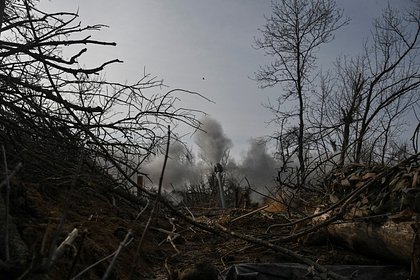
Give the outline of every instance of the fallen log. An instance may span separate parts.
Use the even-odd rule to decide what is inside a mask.
[[[342,221],[329,225],[326,229],[329,239],[335,243],[343,245],[348,248],[363,254],[395,263],[410,264],[414,234],[412,227],[413,221],[396,222],[392,220],[388,220],[382,223],[377,223],[361,221],[346,222]]]
[[[341,244],[348,248],[363,254],[395,263],[410,265],[412,258],[415,233],[412,226],[418,223],[420,196],[419,188],[420,184],[420,176],[419,153],[418,153],[389,168],[377,166],[358,168],[345,168],[331,175],[332,176],[326,184],[330,186],[329,200],[325,205],[333,204],[345,211],[343,216],[322,229],[321,233],[326,234],[331,241]],[[334,209],[330,207],[326,209],[318,208],[312,219],[312,225],[317,226],[334,217]],[[316,216],[317,212],[324,214]]]

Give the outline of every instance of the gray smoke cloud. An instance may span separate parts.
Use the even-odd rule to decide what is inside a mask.
[[[206,116],[201,120],[202,126],[200,127],[203,131],[198,130],[195,136],[195,142],[199,148],[203,157],[207,160],[210,160],[212,164],[219,163],[222,158],[224,154],[232,145],[232,141],[225,135],[222,127],[220,123],[210,117]]]
[[[189,153],[184,145],[178,142],[174,142],[170,144],[167,163],[165,170],[163,184],[164,189],[168,190],[172,190],[172,186],[176,190],[184,190],[185,184],[194,183],[200,177],[194,165],[189,159]],[[156,157],[146,165],[143,171],[148,174],[152,181],[154,186],[158,185],[164,161],[165,155],[162,154]]]
[[[274,179],[276,172],[276,161],[272,156],[268,154],[267,150],[267,146],[265,142],[252,139],[250,142],[250,146],[244,157],[242,163],[239,168],[243,176],[245,176],[249,181],[254,189],[258,191],[267,195],[270,189],[275,185]],[[263,198],[259,195],[255,193],[250,197],[254,200],[258,201]]]
[[[213,164],[220,162],[225,152],[229,150],[232,146],[232,141],[226,136],[220,123],[208,116],[201,120],[202,124],[201,129],[204,131],[197,131],[194,137],[194,141],[198,147],[202,156],[205,161],[196,161],[186,157],[189,153],[185,146],[178,142],[171,143],[169,151],[169,157],[165,171],[163,187],[167,194],[171,194],[171,199],[175,204],[182,200],[180,194],[172,191],[184,191],[187,184],[199,184],[212,168],[209,171],[208,160]],[[275,186],[274,178],[276,175],[276,167],[278,164],[274,158],[268,153],[268,149],[265,142],[252,139],[249,144],[249,147],[243,157],[242,162],[236,164],[233,159],[230,159],[224,169],[225,176],[241,180],[245,177],[248,179],[252,187],[262,193],[269,195],[269,190]],[[149,174],[154,186],[158,185],[159,180],[164,160],[164,155],[159,155],[149,162],[142,171]],[[253,192],[251,192],[251,199],[256,202],[260,202],[263,197]]]

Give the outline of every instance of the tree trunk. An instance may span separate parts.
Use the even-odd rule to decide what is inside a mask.
[[[344,128],[343,135],[343,139],[342,146],[340,154],[340,160],[339,164],[340,166],[344,166],[345,160],[345,156],[346,158],[349,142],[350,132],[350,128],[351,122],[352,120],[350,115],[350,119],[348,114],[346,114],[345,110],[341,110],[343,111]]]

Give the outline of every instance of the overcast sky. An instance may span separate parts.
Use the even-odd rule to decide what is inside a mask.
[[[109,27],[96,35],[96,38],[117,42],[117,47],[104,47],[98,50],[88,52],[84,63],[91,66],[98,64],[108,59],[117,58],[123,60],[124,64],[111,66],[106,69],[106,76],[113,80],[126,81],[135,81],[143,74],[143,69],[163,79],[170,88],[182,88],[199,92],[216,103],[210,103],[196,97],[182,95],[183,106],[202,110],[221,123],[226,134],[233,142],[232,154],[237,158],[246,150],[250,138],[264,136],[272,133],[274,128],[266,125],[273,116],[261,105],[271,98],[275,98],[282,87],[261,90],[251,78],[260,65],[269,61],[262,52],[251,48],[255,37],[259,35],[258,30],[265,22],[264,15],[269,16],[271,9],[271,1],[267,0],[123,0],[119,1],[103,0],[41,0],[41,7],[45,10],[54,11],[58,10],[73,11],[79,10],[80,20],[85,24],[106,23]],[[407,7],[411,0],[337,0],[338,6],[344,9],[344,14],[352,19],[349,25],[339,30],[334,41],[321,50],[319,64],[324,69],[328,69],[339,55],[350,55],[359,53],[363,42],[368,36],[373,18],[379,15],[388,2],[393,6]]]

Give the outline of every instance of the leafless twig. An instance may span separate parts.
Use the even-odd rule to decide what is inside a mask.
[[[74,228],[68,235],[66,238],[58,247],[54,252],[53,257],[52,255],[51,261],[52,263],[56,261],[55,260],[59,259],[64,253],[65,252],[65,248],[69,246],[73,246],[73,242],[74,242],[78,235],[78,229],[76,228]]]
[[[160,199],[163,181],[165,169],[166,167],[169,151],[170,139],[171,133],[170,126],[168,126],[168,136],[166,150],[164,161],[161,174],[159,181],[158,192],[155,199],[154,204],[152,209],[148,220],[143,231],[141,238],[138,245],[134,259],[133,266],[131,272],[130,279],[134,274],[134,272],[137,266],[138,258],[139,260],[141,250],[145,237],[150,226],[151,221],[153,218],[158,205],[158,203]]]
[[[238,220],[249,216],[253,214],[263,210],[269,207],[269,205],[265,205],[261,207],[245,214],[235,218],[230,221],[230,223],[232,223]]]
[[[18,163],[14,170],[9,174],[6,177],[0,184],[0,188],[4,186],[5,185],[7,185],[11,178],[13,178],[16,174],[22,167],[23,166],[22,163]]]
[[[106,280],[109,276],[117,258],[122,249],[129,241],[132,237],[132,230],[130,229],[127,233],[124,239],[120,244],[113,257],[113,258],[106,271],[102,278],[102,280]]]
[[[6,153],[4,145],[2,145],[2,152],[5,171],[6,177],[6,188],[5,215],[5,235],[4,239],[5,251],[5,258],[6,262],[10,262],[9,242],[9,213],[10,193],[10,181],[8,178],[8,169],[7,162]]]
[[[97,265],[106,260],[114,256],[118,253],[119,255],[120,249],[121,251],[120,246],[118,249],[109,255],[101,259],[88,267],[82,271],[72,278],[71,279],[71,280],[75,280],[79,279],[82,275]],[[133,239],[134,238],[129,238],[126,243],[123,244],[123,247],[128,246],[126,245],[130,244]],[[127,233],[126,238],[128,234],[129,233]],[[122,244],[121,242],[120,245]],[[130,234],[131,236],[131,233]]]
[[[79,245],[77,249],[76,256],[75,256],[70,269],[69,270],[67,279],[70,280],[77,263],[80,257],[82,248],[83,248],[84,243],[86,236],[88,232],[89,231],[85,228],[82,233],[81,239]]]
[[[304,263],[314,268],[314,269],[322,274],[326,274],[328,276],[322,279],[329,279],[344,280],[349,278],[340,275],[331,271],[311,260],[293,251],[258,238],[243,234],[238,233],[230,230],[220,224],[216,224],[217,227],[225,233],[229,235],[249,242],[255,244],[260,245],[264,247],[269,248],[275,251],[291,257]]]

